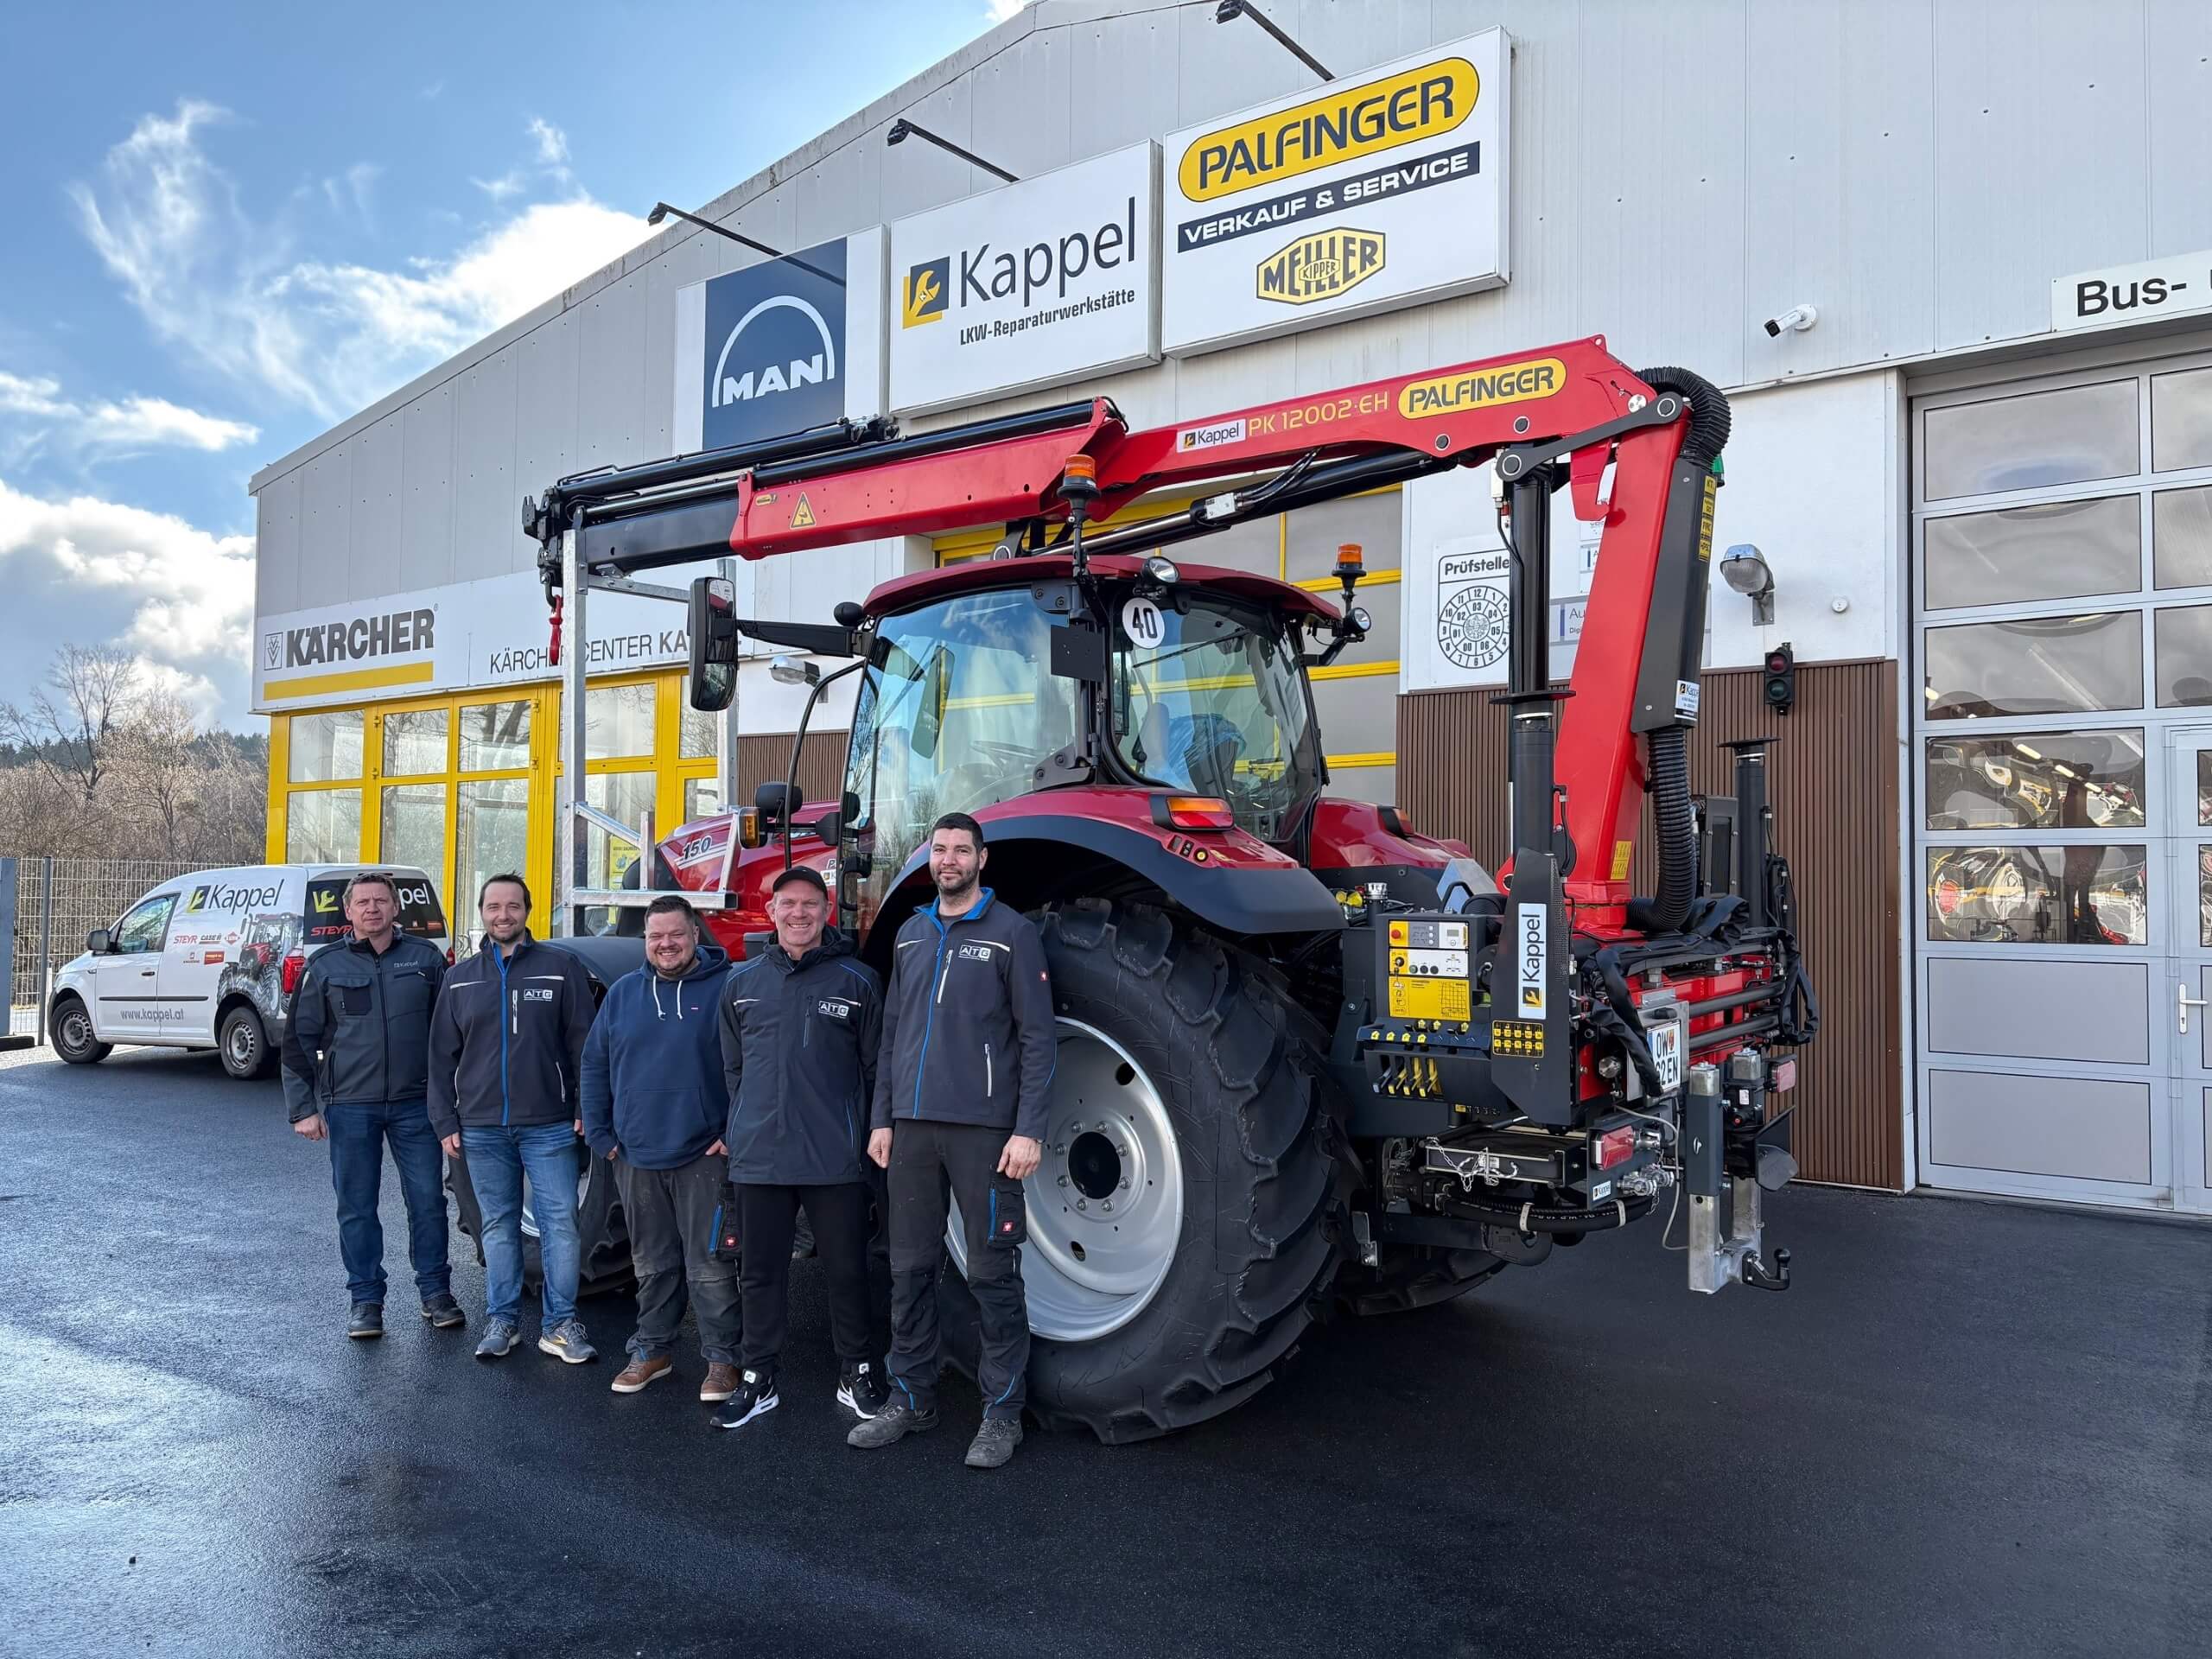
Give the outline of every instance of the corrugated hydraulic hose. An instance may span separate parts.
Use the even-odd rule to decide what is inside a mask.
[[[1639,371],[1637,377],[1656,391],[1674,391],[1684,397],[1690,407],[1690,420],[1681,453],[1700,466],[1707,466],[1720,454],[1732,431],[1732,415],[1727,397],[1716,386],[1692,372],[1675,366],[1661,366]]]
[[[1687,757],[1686,728],[1678,725],[1648,733],[1649,791],[1658,843],[1659,873],[1656,891],[1638,920],[1646,931],[1663,934],[1679,930],[1687,919],[1697,884],[1697,849]]]

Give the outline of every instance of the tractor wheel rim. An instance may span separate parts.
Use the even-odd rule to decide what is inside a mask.
[[[1058,1022],[1058,1058],[1041,1162],[1025,1185],[1027,1244],[1022,1252],[1022,1272],[1031,1329],[1039,1336],[1065,1341],[1095,1341],[1122,1327],[1149,1306],[1173,1268],[1183,1234],[1184,1194],[1178,1139],[1171,1115],[1158,1087],[1125,1047],[1095,1027],[1062,1017]],[[956,1204],[948,1222],[948,1243],[957,1268],[966,1274],[966,1234]]]

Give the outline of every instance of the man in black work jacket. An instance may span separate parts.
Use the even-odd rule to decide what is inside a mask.
[[[397,899],[391,876],[365,872],[348,883],[343,906],[354,937],[310,957],[293,997],[282,1052],[284,1087],[294,1130],[310,1141],[328,1140],[338,1205],[340,1240],[352,1306],[346,1334],[357,1339],[380,1337],[385,1285],[378,1206],[385,1144],[388,1142],[399,1173],[409,1220],[410,1253],[424,1319],[438,1328],[461,1327],[466,1319],[451,1294],[442,1160],[426,1109],[429,1020],[448,963],[442,948],[397,931]]]
[[[541,1351],[574,1364],[595,1357],[575,1306],[581,1268],[576,1206],[582,1053],[595,1009],[589,976],[575,954],[537,944],[527,931],[531,892],[519,874],[492,875],[480,889],[479,912],[485,931],[484,948],[447,973],[431,1024],[429,1114],[448,1157],[464,1163],[477,1204],[486,1287],[486,1320],[476,1357],[501,1358],[519,1341],[524,1263],[520,1224],[525,1171],[531,1191],[542,1266]]]
[[[776,938],[762,953],[727,976],[721,1014],[721,1039],[731,1103],[727,1133],[729,1173],[741,1204],[743,1366],[739,1389],[713,1418],[718,1427],[737,1429],[779,1404],[777,1380],[786,1325],[788,1281],[796,1213],[804,1205],[829,1280],[831,1329],[841,1371],[836,1399],[866,1420],[882,1409],[887,1395],[869,1353],[871,1327],[868,1256],[871,1197],[864,1147],[881,1026],[881,984],[874,971],[855,960],[849,941],[825,924],[827,887],[815,869],[794,865],[775,879],[769,906]]]
[[[937,1280],[945,1226],[947,1184],[958,1205],[966,1239],[966,1280],[979,1305],[984,1420],[965,1457],[969,1467],[1001,1467],[1020,1441],[1030,1337],[1018,1249],[1026,1236],[1023,1183],[1039,1161],[1057,1047],[1047,969],[1037,928],[980,885],[986,855],[980,825],[965,813],[940,817],[931,835],[930,865],[938,899],[906,921],[895,940],[868,1153],[888,1173],[893,1341],[887,1367],[897,1391],[885,1410],[850,1432],[849,1445],[875,1448],[935,1426],[939,1351]]]

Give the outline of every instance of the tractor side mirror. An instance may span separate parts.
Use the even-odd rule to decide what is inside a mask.
[[[111,934],[106,928],[92,930],[87,936],[86,948],[88,953],[97,956],[110,954],[113,948]]]
[[[792,810],[800,804],[798,794],[787,782],[765,782],[757,788],[754,805],[763,829],[772,829],[787,822]]]
[[[849,826],[860,816],[861,804],[858,794],[848,790],[842,795],[837,808],[821,816],[812,826],[816,834],[823,843],[834,848],[839,846]]]
[[[729,579],[702,576],[690,582],[687,610],[690,704],[702,711],[717,712],[727,709],[734,697],[737,683],[740,638],[734,613],[734,585]]]

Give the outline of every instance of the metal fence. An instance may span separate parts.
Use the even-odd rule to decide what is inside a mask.
[[[200,867],[193,863],[156,861],[25,857],[16,861],[15,928],[12,944],[10,1033],[43,1035],[41,1014],[51,970],[83,951],[86,935],[93,929],[110,926],[152,887]]]

